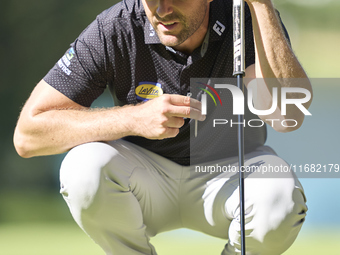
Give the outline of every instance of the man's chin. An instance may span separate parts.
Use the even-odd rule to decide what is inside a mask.
[[[172,47],[177,46],[181,43],[178,37],[173,35],[166,35],[162,34],[164,35],[159,35],[159,38],[162,44],[166,46]]]

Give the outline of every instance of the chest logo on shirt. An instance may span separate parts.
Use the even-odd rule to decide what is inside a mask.
[[[217,20],[213,27],[213,30],[220,36],[222,36],[222,34],[225,30],[226,27],[220,22]]]
[[[138,87],[135,90],[135,94],[136,92],[137,99],[144,101],[148,101],[149,100],[160,96],[163,95],[162,85],[160,83],[148,82],[140,82]]]

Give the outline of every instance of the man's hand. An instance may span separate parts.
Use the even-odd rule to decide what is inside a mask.
[[[135,120],[130,128],[133,130],[133,134],[150,139],[162,139],[174,137],[179,133],[179,129],[183,126],[185,122],[184,118],[189,118],[202,121],[206,118],[201,113],[201,103],[195,99],[186,96],[169,94],[166,94],[142,104],[135,106],[135,111],[132,112],[133,118]]]

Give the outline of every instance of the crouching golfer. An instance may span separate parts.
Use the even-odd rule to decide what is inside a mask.
[[[64,153],[68,151],[60,169],[61,192],[77,224],[108,254],[126,255],[157,254],[149,239],[159,233],[180,228],[192,229],[226,240],[226,246],[221,248],[223,255],[240,254],[239,206],[237,173],[230,171],[221,172],[193,171],[193,163],[202,168],[209,165],[237,166],[237,146],[236,127],[222,128],[207,138],[199,135],[213,132],[207,120],[211,115],[202,115],[200,97],[195,95],[190,96],[190,78],[224,78],[233,76],[232,0],[123,0],[102,13],[83,31],[57,63],[37,85],[23,108],[15,131],[14,142],[19,155],[26,157]],[[245,179],[246,244],[247,254],[275,255],[281,254],[292,245],[300,230],[307,211],[303,189],[293,173],[285,172],[275,179],[256,172],[248,172]],[[277,78],[279,89],[288,86],[299,87],[311,92],[311,86],[303,69],[292,51],[286,31],[270,0],[246,0],[245,43],[246,78]],[[277,156],[272,149],[264,145],[266,138],[266,125],[257,128],[245,127],[245,166],[287,166],[286,162]],[[284,116],[279,105],[271,115],[264,116],[244,115],[268,123],[268,119],[279,119],[272,128],[280,132],[292,131],[300,126],[305,115],[292,103]],[[114,99],[115,108],[89,109],[90,105],[108,86]],[[258,102],[253,105],[271,106],[271,86],[257,87]],[[294,119],[298,125],[280,125],[283,119]],[[198,138],[189,129],[198,120]],[[285,79],[296,79],[304,82],[288,85]],[[232,112],[226,111],[226,119],[233,118]],[[300,98],[294,93],[290,93],[290,98]],[[308,109],[310,101],[302,105]],[[233,103],[223,102],[231,107]],[[212,111],[217,108],[207,106]]]

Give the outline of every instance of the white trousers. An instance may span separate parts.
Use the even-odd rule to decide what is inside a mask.
[[[196,230],[228,241],[222,253],[224,255],[240,254],[239,194],[238,185],[238,173],[233,172],[217,173],[193,171],[197,169],[179,165],[158,155],[122,140],[109,143],[89,143],[73,148],[67,155],[62,163],[60,176],[61,184],[61,192],[77,224],[109,255],[125,255],[156,254],[154,247],[149,243],[149,238],[161,232],[182,228]],[[275,255],[281,254],[292,245],[300,230],[307,210],[304,193],[301,185],[293,173],[281,171],[279,174],[247,173],[245,178],[246,240],[247,254]],[[280,166],[287,166],[287,163],[280,158],[268,147],[264,146],[253,152],[245,155],[245,165]],[[237,165],[237,157],[218,162],[220,166]]]

